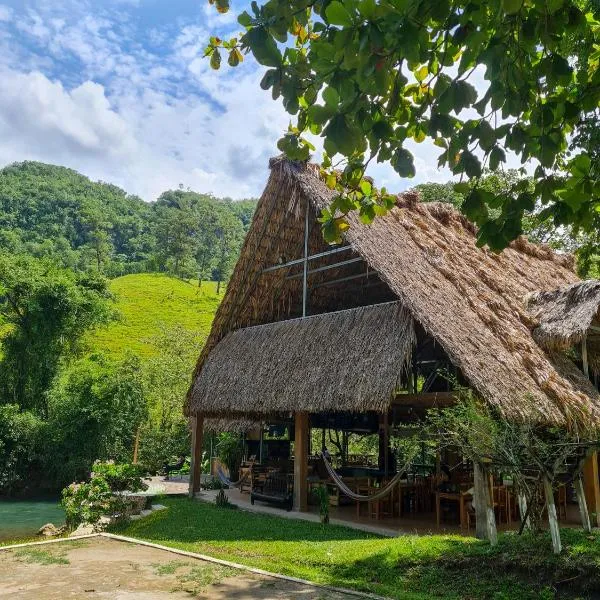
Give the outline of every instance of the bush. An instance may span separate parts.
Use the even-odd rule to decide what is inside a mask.
[[[9,404],[0,407],[0,494],[10,495],[27,487],[32,480],[32,471],[36,469],[38,458],[38,451],[39,441],[43,436],[44,423],[32,413],[27,411],[21,411],[17,405]]]
[[[142,481],[143,471],[138,465],[95,462],[93,466],[93,472],[90,481],[86,483],[73,483],[62,490],[62,505],[65,510],[67,527],[74,530],[81,524],[87,524],[97,527],[103,516],[123,517],[130,511],[133,504],[132,499],[123,492],[137,492],[146,490],[148,486]]]
[[[181,423],[175,423],[170,427],[163,430],[146,425],[142,430],[140,438],[139,457],[139,461],[147,468],[149,472],[155,474],[161,472],[165,462],[170,462],[180,456],[189,456],[191,444],[189,426],[185,421]]]

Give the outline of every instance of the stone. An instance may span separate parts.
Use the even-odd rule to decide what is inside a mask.
[[[152,504],[151,506],[151,510],[154,511],[156,511],[165,510],[167,507],[161,504]]]
[[[38,530],[37,534],[41,536],[50,537],[56,536],[62,534],[62,528],[58,528],[52,523],[47,523]]]

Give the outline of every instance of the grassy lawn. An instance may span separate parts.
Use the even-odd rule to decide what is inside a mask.
[[[162,274],[143,273],[123,276],[110,281],[110,289],[117,299],[116,307],[120,314],[120,319],[106,327],[97,330],[89,337],[88,341],[93,350],[105,352],[116,359],[123,358],[128,350],[143,357],[156,354],[152,339],[161,333],[161,327],[180,325],[203,336],[208,336],[214,315],[223,295],[216,295],[216,282],[203,282],[202,287],[198,288],[197,282],[187,282]]]
[[[600,590],[600,534],[587,535],[575,530],[562,530],[565,549],[560,558],[552,555],[549,537],[532,538],[528,536],[502,535],[498,546],[492,549],[487,543],[459,536],[407,536],[391,539],[337,526],[323,527],[319,524],[220,508],[211,504],[194,502],[184,498],[166,498],[162,502],[169,507],[142,520],[114,528],[117,533],[322,583],[376,593],[394,598],[423,600],[427,598],[474,598],[513,599],[554,598],[558,589],[559,597],[578,598],[597,597]]]

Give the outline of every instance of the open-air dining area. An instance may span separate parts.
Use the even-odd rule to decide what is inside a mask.
[[[422,441],[414,458],[405,470],[397,457],[398,447],[406,437],[395,438],[393,425],[387,435],[384,420],[374,413],[370,419],[361,417],[361,432],[311,429],[308,437],[311,447],[307,456],[307,470],[305,490],[306,504],[304,513],[293,512],[289,515],[316,518],[319,513],[319,488],[326,489],[330,517],[334,521],[375,530],[393,535],[404,532],[422,532],[441,531],[474,535],[476,515],[473,502],[475,481],[473,465],[451,449],[437,450],[433,440]],[[246,509],[282,513],[292,508],[294,493],[294,423],[287,426],[281,425],[256,427],[240,435],[243,458],[233,477],[217,457],[212,458],[211,473],[227,487],[226,492],[231,502]],[[520,529],[522,516],[517,493],[511,478],[499,478],[489,474],[486,480],[498,530]],[[574,484],[566,481],[554,491],[554,501],[560,526],[580,527],[581,523]],[[342,451],[352,446],[362,449],[370,445],[376,452],[332,452],[333,442],[343,442]],[[583,479],[593,484],[593,463],[588,460]],[[350,415],[339,415],[326,419],[331,422],[353,421]],[[216,491],[203,491],[202,496],[209,498],[216,496]],[[364,431],[369,420],[375,429],[371,434]],[[592,502],[594,490],[588,485],[585,490]],[[325,416],[315,416],[314,422],[322,421]],[[269,434],[274,432],[278,436],[274,439]]]

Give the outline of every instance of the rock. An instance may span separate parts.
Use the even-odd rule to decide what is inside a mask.
[[[57,528],[53,523],[47,523],[38,530],[37,534],[41,536],[51,537],[59,535],[62,533],[62,529]]]
[[[86,524],[81,524],[69,535],[72,536],[76,536],[93,534],[94,532],[94,528],[92,525]]]
[[[167,507],[163,505],[159,504],[152,504],[151,506],[151,510],[153,511],[157,511],[166,509]]]

